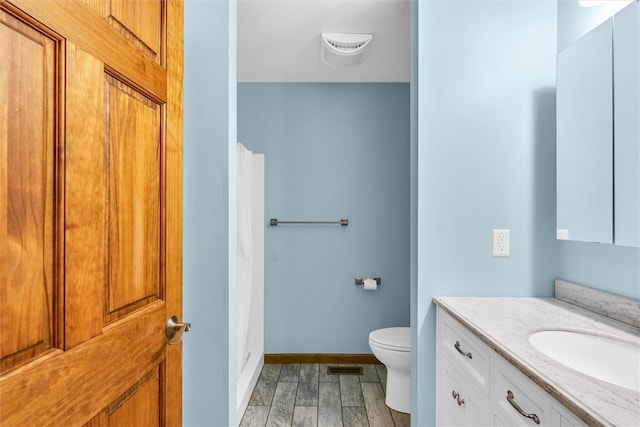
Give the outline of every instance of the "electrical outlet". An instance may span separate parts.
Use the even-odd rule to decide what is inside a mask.
[[[493,257],[508,257],[510,253],[510,230],[500,229],[493,229]]]

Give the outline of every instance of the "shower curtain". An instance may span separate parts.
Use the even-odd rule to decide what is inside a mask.
[[[240,375],[249,356],[248,344],[250,311],[252,295],[253,272],[253,249],[252,222],[251,218],[252,212],[252,152],[238,142],[237,152],[237,284],[237,377]]]

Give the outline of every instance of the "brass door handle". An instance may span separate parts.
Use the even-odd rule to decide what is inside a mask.
[[[188,332],[191,327],[191,323],[179,323],[176,315],[170,317],[167,322],[166,329],[166,336],[168,341],[171,345],[175,344],[179,344],[182,340],[184,332]]]

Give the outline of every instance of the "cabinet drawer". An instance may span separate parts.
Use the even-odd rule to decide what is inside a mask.
[[[494,425],[535,427],[541,426],[566,427],[586,427],[586,424],[551,397],[532,381],[501,357],[496,355],[493,364],[494,374],[492,378],[495,382],[492,399],[496,406],[496,420],[501,420]],[[513,404],[506,398],[511,390]],[[521,414],[514,405],[518,406],[523,412],[531,417]],[[539,424],[535,423],[534,416],[538,418]]]
[[[490,357],[489,348],[474,336],[452,317],[442,310],[438,310],[438,343],[442,352],[446,354],[471,382],[476,385],[483,394],[488,398],[490,397],[489,383],[490,371]]]
[[[549,398],[531,381],[501,358],[496,357],[494,361],[495,374],[494,378],[495,382],[493,401],[496,402],[498,412],[505,425],[526,427],[547,426],[553,425]]]
[[[460,371],[456,370],[451,361],[445,357],[439,360],[440,367],[437,374],[436,402],[437,412],[437,426],[442,427],[481,426],[490,426],[492,417],[492,413],[488,406],[489,402],[485,397],[481,397],[469,383]]]

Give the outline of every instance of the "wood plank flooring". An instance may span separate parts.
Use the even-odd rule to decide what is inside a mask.
[[[410,415],[389,409],[384,402],[385,397],[386,371],[384,365],[376,364],[350,365],[362,367],[363,371],[362,375],[328,374],[327,368],[334,365],[313,363],[309,364],[268,364],[264,366],[239,427],[410,427]]]

